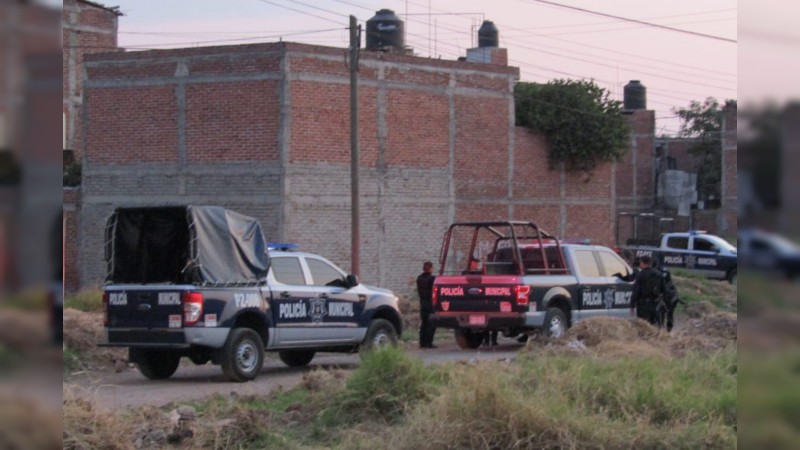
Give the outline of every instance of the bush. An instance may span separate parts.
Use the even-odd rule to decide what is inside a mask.
[[[65,308],[70,308],[85,312],[102,312],[103,307],[102,302],[102,291],[89,290],[91,291],[82,291],[65,299]]]
[[[421,361],[408,355],[399,348],[387,347],[372,351],[365,355],[359,367],[347,381],[344,388],[330,399],[330,405],[326,407],[323,415],[328,425],[340,423],[352,423],[368,420],[375,420],[381,422],[394,422],[418,401],[428,398],[435,386],[435,372],[424,367]]]

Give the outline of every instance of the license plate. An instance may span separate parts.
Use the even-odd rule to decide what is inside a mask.
[[[181,315],[170,315],[169,318],[169,328],[180,328],[181,326]]]
[[[510,302],[501,302],[500,307],[500,311],[505,313],[513,311],[512,310],[512,306]]]
[[[486,321],[486,319],[485,315],[470,315],[469,318],[469,324],[472,325],[485,325]]]

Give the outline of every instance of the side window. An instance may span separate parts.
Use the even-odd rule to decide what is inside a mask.
[[[717,250],[717,247],[711,242],[705,239],[701,238],[694,238],[694,250],[701,251],[705,251],[712,252]]]
[[[608,276],[613,276],[614,274],[618,274],[625,276],[629,274],[629,270],[623,261],[615,254],[605,251],[599,253],[601,261],[605,269],[605,274]]]
[[[761,251],[767,251],[771,250],[771,246],[765,241],[758,239],[753,239],[750,246],[752,250]]]
[[[307,263],[315,286],[344,286],[342,274],[331,265],[323,261],[312,258],[306,258]]]
[[[684,250],[688,249],[688,237],[682,237],[675,236],[671,237],[668,237],[667,242],[667,247],[672,248],[670,249]]]
[[[306,281],[298,257],[277,257],[275,258],[271,258],[271,270],[276,280],[281,283],[291,285],[306,285]]]
[[[576,264],[581,275],[588,277],[600,277],[600,272],[592,252],[587,250],[582,251],[575,251],[574,256]]]

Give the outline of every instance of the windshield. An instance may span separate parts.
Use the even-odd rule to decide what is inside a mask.
[[[737,248],[723,239],[717,236],[709,235],[703,235],[704,238],[711,242],[716,246],[722,250],[726,250],[735,253],[737,252]]]

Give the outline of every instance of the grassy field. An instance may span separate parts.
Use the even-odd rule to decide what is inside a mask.
[[[238,396],[232,384],[231,393],[189,403],[198,413],[194,421],[184,425],[170,419],[170,412],[181,405],[100,412],[89,397],[66,385],[64,407],[64,446],[68,449],[200,448],[204,449],[323,448],[346,449],[430,449],[463,448],[494,449],[554,448],[571,449],[610,448],[735,448],[737,444],[737,402],[736,289],[728,284],[675,274],[681,297],[687,302],[685,324],[670,335],[639,321],[603,318],[580,322],[558,341],[532,339],[514,361],[455,363],[427,367],[400,349],[386,349],[368,355],[354,372],[315,370],[306,372],[299,387],[258,396]],[[416,329],[408,326],[403,341],[415,341]],[[91,311],[95,300],[76,302]],[[451,339],[451,334],[441,330],[436,334]],[[418,314],[409,307],[406,314]],[[764,399],[765,404],[781,401]]]

